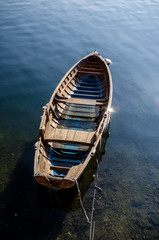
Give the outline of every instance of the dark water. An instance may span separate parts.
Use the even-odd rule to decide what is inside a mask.
[[[109,138],[106,145],[107,152],[102,156],[99,169],[99,185],[104,191],[98,195],[101,199],[96,200],[95,218],[96,222],[95,239],[109,240],[116,239],[124,240],[135,239],[159,239],[159,97],[159,47],[159,2],[155,0],[145,0],[89,1],[43,0],[31,1],[5,0],[0,2],[0,143],[0,239],[55,239],[59,240],[68,239],[88,239],[89,233],[89,227],[86,222],[80,207],[76,191],[70,192],[71,197],[62,201],[57,199],[64,199],[64,194],[49,195],[45,189],[39,189],[32,176],[33,172],[34,143],[37,138],[42,106],[46,104],[60,79],[73,64],[84,56],[96,49],[103,56],[109,58],[113,61],[111,68],[114,86],[113,105],[115,111],[112,115]],[[91,210],[91,200],[93,188],[92,172],[88,170],[81,185],[81,190],[84,195],[84,204],[89,214]]]

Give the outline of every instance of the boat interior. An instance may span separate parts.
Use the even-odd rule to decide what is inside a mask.
[[[72,166],[76,166],[80,164],[84,161],[96,139],[95,133],[106,109],[109,95],[109,83],[108,74],[104,63],[98,57],[94,56],[83,60],[73,68],[63,80],[61,84],[59,85],[55,95],[46,111],[46,118],[45,122],[41,124],[41,129],[46,129],[41,132],[41,145],[40,150],[43,157],[50,162],[48,171],[51,176],[60,177],[65,177]]]

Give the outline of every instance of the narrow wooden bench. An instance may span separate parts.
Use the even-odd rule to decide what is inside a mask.
[[[86,67],[90,68],[102,69],[104,69],[100,67],[102,66],[98,64],[90,64],[88,63],[84,66],[82,66],[88,68]]]
[[[94,113],[95,111],[98,112],[96,109],[100,109],[99,107],[93,106],[86,106],[80,105],[82,106],[78,105],[74,105],[72,104],[71,106],[67,105],[64,105],[64,108],[62,103],[58,103],[60,104],[57,104],[61,110],[64,109],[62,110],[67,110],[81,112],[87,112]]]
[[[67,171],[71,168],[67,167],[55,166],[51,165],[50,168],[50,170],[56,170]]]
[[[52,142],[51,145],[54,149],[54,147],[58,149],[59,149],[59,148],[64,150],[67,149],[65,150],[69,150],[73,149],[75,151],[80,151],[78,152],[83,151],[81,152],[85,151],[88,151],[90,147],[89,145],[79,145],[78,143],[73,145],[69,145],[69,147],[67,144],[60,142]],[[77,149],[78,147],[78,150]]]
[[[57,98],[56,96],[54,100],[57,102],[67,103],[70,104],[85,105],[95,106],[99,106],[102,105],[100,106],[106,105],[107,100],[106,99],[96,100],[87,99],[73,98],[67,98],[58,96]]]
[[[77,111],[73,111],[63,110],[61,112],[61,110],[57,105],[56,108],[53,108],[51,104],[52,114],[53,112],[53,117],[58,120],[62,120],[62,119],[68,120],[74,118],[78,118],[77,120],[81,121],[78,119],[83,119],[83,121],[94,121],[100,117],[100,112],[102,111],[89,112],[91,113]],[[59,123],[57,122],[56,122],[57,124]],[[66,118],[67,115],[67,119]]]
[[[62,108],[58,103],[56,106],[56,110],[57,110],[59,114],[69,116],[77,117],[92,118],[97,118],[101,116],[100,113],[102,111],[99,111],[99,107],[97,106],[96,108],[92,109],[90,108],[93,108],[89,106],[88,108],[81,108],[68,106],[68,105],[64,108]],[[79,106],[78,104],[77,106]]]
[[[58,112],[62,114],[60,115],[70,116],[75,117],[79,118],[77,117],[84,118],[98,118],[101,116],[98,114],[96,114],[96,112],[91,113],[87,112],[73,111],[64,110],[61,112],[57,109]]]
[[[44,137],[44,141],[49,142],[59,141],[66,142],[79,143],[89,145],[89,144],[93,144],[95,135],[95,132],[91,132],[75,130],[65,129],[52,128],[51,126],[48,126],[45,132]]]
[[[82,74],[95,75],[103,75],[106,73],[102,72],[88,71],[82,71],[78,70],[77,72],[78,74]]]
[[[85,71],[98,72],[103,72],[104,74],[104,70],[102,68],[88,67],[82,67],[77,71]]]
[[[89,61],[85,64],[88,65],[86,64],[96,65],[100,65],[101,67],[101,64],[97,61]]]

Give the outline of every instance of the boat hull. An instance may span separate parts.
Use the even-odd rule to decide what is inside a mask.
[[[95,152],[97,147],[100,142],[103,131],[107,130],[110,122],[110,110],[112,99],[112,80],[110,71],[106,61],[103,57],[96,52],[93,52],[75,64],[65,75],[55,90],[48,104],[45,106],[39,130],[39,138],[35,148],[34,171],[34,176],[37,182],[50,188],[61,189],[73,188],[75,181],[79,179]]]

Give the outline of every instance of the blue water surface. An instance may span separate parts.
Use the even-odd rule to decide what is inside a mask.
[[[96,49],[104,57],[110,58],[113,62],[110,68],[112,73],[114,90],[113,97],[113,110],[110,128],[110,136],[106,145],[107,152],[102,156],[102,161],[99,168],[99,184],[103,189],[101,197],[96,203],[95,220],[96,220],[95,239],[120,239],[124,240],[131,239],[159,239],[159,130],[159,83],[158,79],[159,73],[159,2],[155,0],[128,0],[118,0],[114,1],[102,0],[94,1],[40,0],[32,1],[4,0],[0,4],[0,144],[0,239],[61,239],[89,239],[89,227],[83,215],[80,207],[76,207],[74,211],[65,210],[61,207],[63,203],[56,206],[53,201],[57,196],[52,195],[53,203],[47,206],[47,195],[42,194],[46,203],[44,208],[39,203],[39,190],[33,178],[34,143],[37,139],[42,106],[48,102],[55,88],[68,69],[80,59]],[[93,188],[93,184],[89,184],[83,199],[89,214],[91,210],[91,200]],[[77,196],[73,199],[79,200]]]

